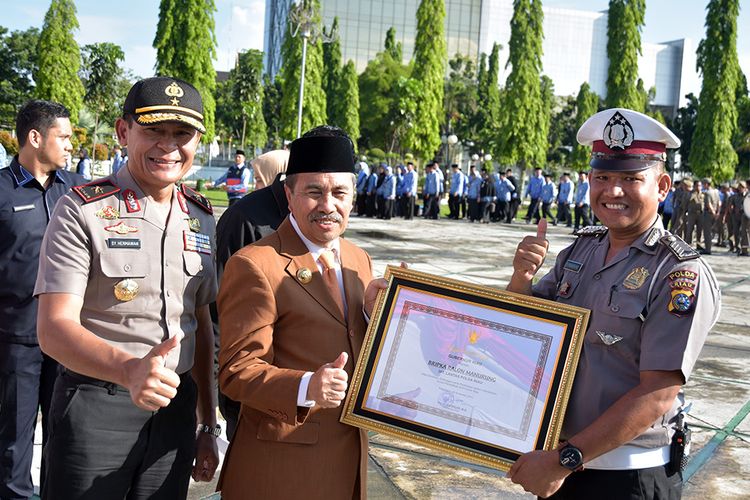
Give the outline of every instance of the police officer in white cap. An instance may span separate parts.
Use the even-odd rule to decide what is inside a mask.
[[[663,125],[643,114],[625,109],[608,109],[593,116],[580,128],[577,138],[581,144],[594,146],[591,158],[591,207],[603,226],[582,229],[577,240],[558,255],[552,270],[532,286],[532,279],[542,265],[547,252],[546,221],[540,221],[536,236],[526,236],[516,250],[513,275],[507,289],[590,309],[591,315],[562,429],[560,445],[553,451],[533,451],[521,456],[508,473],[513,482],[540,496],[558,499],[645,499],[680,498],[682,485],[680,465],[687,431],[684,423],[682,386],[690,376],[707,334],[719,315],[720,292],[712,270],[691,247],[664,229],[657,213],[659,202],[665,199],[672,183],[665,171],[666,148],[679,147],[680,141]]]

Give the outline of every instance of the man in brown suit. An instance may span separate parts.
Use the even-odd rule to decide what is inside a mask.
[[[366,330],[366,314],[370,314],[379,287],[384,287],[383,279],[372,282],[371,261],[367,253],[342,238],[353,205],[355,160],[351,141],[340,129],[320,126],[291,143],[285,190],[291,213],[276,232],[240,250],[227,261],[218,299],[221,338],[219,379],[223,393],[242,404],[237,431],[227,454],[219,484],[223,499],[260,498],[364,498],[366,494],[367,440],[365,431],[340,423],[341,407]],[[335,263],[326,261],[332,252]]]

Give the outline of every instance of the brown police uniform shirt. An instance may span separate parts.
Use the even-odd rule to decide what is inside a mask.
[[[170,207],[160,206],[144,195],[126,167],[116,174],[75,190],[61,199],[56,207],[42,243],[38,276],[34,293],[69,293],[84,297],[80,318],[83,326],[112,345],[138,357],[146,355],[152,347],[179,333],[185,334],[179,347],[169,354],[165,366],[181,374],[192,368],[197,324],[195,309],[216,300],[217,287],[214,263],[215,221],[208,203],[198,195],[175,186]],[[126,300],[128,287],[134,283],[139,287],[132,300]]]
[[[712,270],[689,246],[662,228],[662,222],[657,219],[656,224],[608,263],[604,263],[610,244],[604,228],[591,229],[591,234],[579,236],[576,242],[560,253],[552,270],[533,287],[534,295],[560,302],[591,309],[591,314],[563,426],[561,439],[568,439],[588,426],[623,395],[639,384],[640,371],[660,370],[681,372],[685,380],[690,376],[708,333],[718,317],[720,306],[720,291]],[[655,422],[650,429],[630,443],[652,449],[669,444],[671,426],[668,421],[677,414],[679,397],[671,411]],[[684,255],[682,261],[675,253]]]

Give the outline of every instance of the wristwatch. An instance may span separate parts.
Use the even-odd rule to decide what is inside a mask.
[[[210,434],[218,438],[221,434],[221,426],[217,424],[214,428],[210,426],[205,424],[199,424],[197,430],[204,433]]]
[[[574,472],[579,471],[584,469],[583,462],[583,455],[580,449],[566,442],[559,449],[559,464],[564,467]]]

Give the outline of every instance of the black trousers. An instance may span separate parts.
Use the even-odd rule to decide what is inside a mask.
[[[387,219],[391,219],[393,215],[395,199],[383,198],[383,203],[382,218]]]
[[[508,214],[509,208],[509,201],[497,201],[496,212],[495,211],[496,216],[496,220],[501,222],[505,222]]]
[[[541,217],[540,214],[539,209],[541,201],[541,198],[531,198],[530,204],[527,213],[525,220],[529,222],[533,216],[537,224]]]
[[[155,413],[140,409],[133,404],[126,389],[117,385],[64,371],[56,381],[50,412],[50,436],[45,452],[48,465],[42,497],[46,500],[61,499],[109,499],[113,500],[160,499],[169,500],[186,498],[195,450],[197,388],[189,372],[180,376],[181,381],[177,393],[168,406]]]
[[[408,196],[404,195],[401,199],[402,205],[402,213],[404,218],[408,220],[413,219],[415,207],[415,200],[414,196]]]
[[[521,203],[521,199],[515,198],[511,200],[510,205],[510,209],[508,214],[507,223],[511,223],[514,218],[515,220],[518,210],[518,209]]]
[[[460,198],[460,204],[459,202],[460,210],[460,216],[458,216],[462,219],[466,217],[467,215],[467,198],[464,194]]]
[[[468,217],[470,221],[475,221],[480,219],[479,207],[479,203],[476,198],[468,199]]]
[[[548,499],[558,500],[680,500],[682,491],[682,480],[681,473],[677,472],[670,475],[665,465],[651,468],[635,470],[598,470],[588,469],[571,474],[565,480],[561,488]]]
[[[575,218],[574,229],[577,230],[581,227],[585,227],[592,224],[591,220],[590,207],[589,205],[584,205],[580,206],[576,205],[575,208]]]
[[[459,219],[461,201],[462,195],[449,195],[449,218],[455,219]]]
[[[366,192],[358,192],[356,200],[357,214],[360,216],[364,216],[366,213],[366,202],[367,196]]]
[[[558,223],[565,222],[567,226],[571,227],[572,223],[570,212],[570,208],[568,203],[562,203],[558,202],[558,208],[557,219]]]
[[[49,432],[49,409],[55,381],[59,371],[59,365],[55,360],[43,354],[38,345],[32,344],[0,343],[0,498],[5,499],[30,498],[34,493],[31,473],[34,436],[39,407],[42,411],[42,443],[45,447]],[[44,473],[46,462],[42,460],[42,473]]]
[[[377,210],[376,201],[377,195],[374,193],[367,195],[366,202],[366,209],[367,217],[373,217],[377,215]]]
[[[543,202],[542,205],[542,217],[545,218],[549,218],[552,222],[556,224],[556,220],[554,216],[550,213],[551,202]]]

